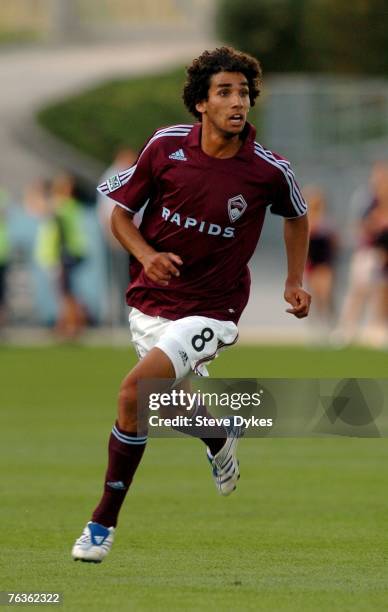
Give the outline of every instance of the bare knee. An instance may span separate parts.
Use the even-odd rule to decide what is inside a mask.
[[[136,431],[137,427],[137,389],[136,382],[132,380],[132,378],[127,377],[121,384],[118,397],[118,422],[120,428],[126,431]]]
[[[121,384],[119,391],[118,400],[120,406],[129,410],[133,407],[136,407],[137,385],[134,381],[127,377]]]

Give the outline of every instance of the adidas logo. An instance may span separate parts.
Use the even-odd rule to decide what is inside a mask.
[[[118,490],[125,490],[126,488],[123,482],[121,481],[109,481],[105,484],[111,488]]]
[[[179,355],[182,359],[183,365],[185,366],[188,360],[188,356],[187,353],[181,350],[178,350],[178,353]]]
[[[171,159],[179,161],[187,161],[187,159],[182,148],[180,148],[180,149],[169,155],[169,159]]]
[[[103,544],[102,543],[104,540],[105,539],[104,536],[94,536],[94,539],[97,545]]]

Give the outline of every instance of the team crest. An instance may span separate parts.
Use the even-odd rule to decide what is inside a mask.
[[[121,187],[121,183],[119,175],[116,175],[112,177],[108,179],[107,180],[107,184],[109,191],[110,192],[111,192]]]
[[[243,214],[247,208],[247,204],[243,196],[241,194],[233,197],[228,200],[228,210],[230,221],[234,222],[240,218]]]

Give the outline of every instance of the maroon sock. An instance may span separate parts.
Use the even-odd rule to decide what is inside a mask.
[[[105,477],[104,493],[92,516],[92,521],[99,523],[106,527],[116,526],[118,514],[123,503],[127,492],[140,461],[144,452],[147,440],[147,436],[138,437],[136,433],[121,430],[116,423],[112,430],[109,441],[108,450],[109,455],[108,466]]]
[[[227,433],[225,427],[221,426],[212,426],[208,425],[204,426],[196,426],[195,424],[186,426],[184,425],[173,426],[174,429],[187,435],[201,439],[210,450],[213,456],[217,454],[225,444],[227,437]],[[210,419],[214,418],[205,405],[197,403],[193,413],[190,416],[193,422],[196,416],[200,415],[201,416]]]
[[[203,432],[200,438],[205,444],[209,449],[213,456],[219,452],[226,442],[227,437],[227,433],[224,426],[207,426],[205,432]],[[205,405],[197,405],[197,409],[196,414],[210,418],[208,419],[214,418]]]
[[[209,449],[213,457],[218,453],[225,444],[226,442],[226,437],[222,437],[224,438],[201,438],[201,439],[206,445]]]

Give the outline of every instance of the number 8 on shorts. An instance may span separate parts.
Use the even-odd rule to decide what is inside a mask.
[[[192,341],[192,345],[195,350],[199,352],[203,351],[207,342],[210,342],[214,337],[214,331],[209,327],[205,327],[200,333],[193,336]]]

